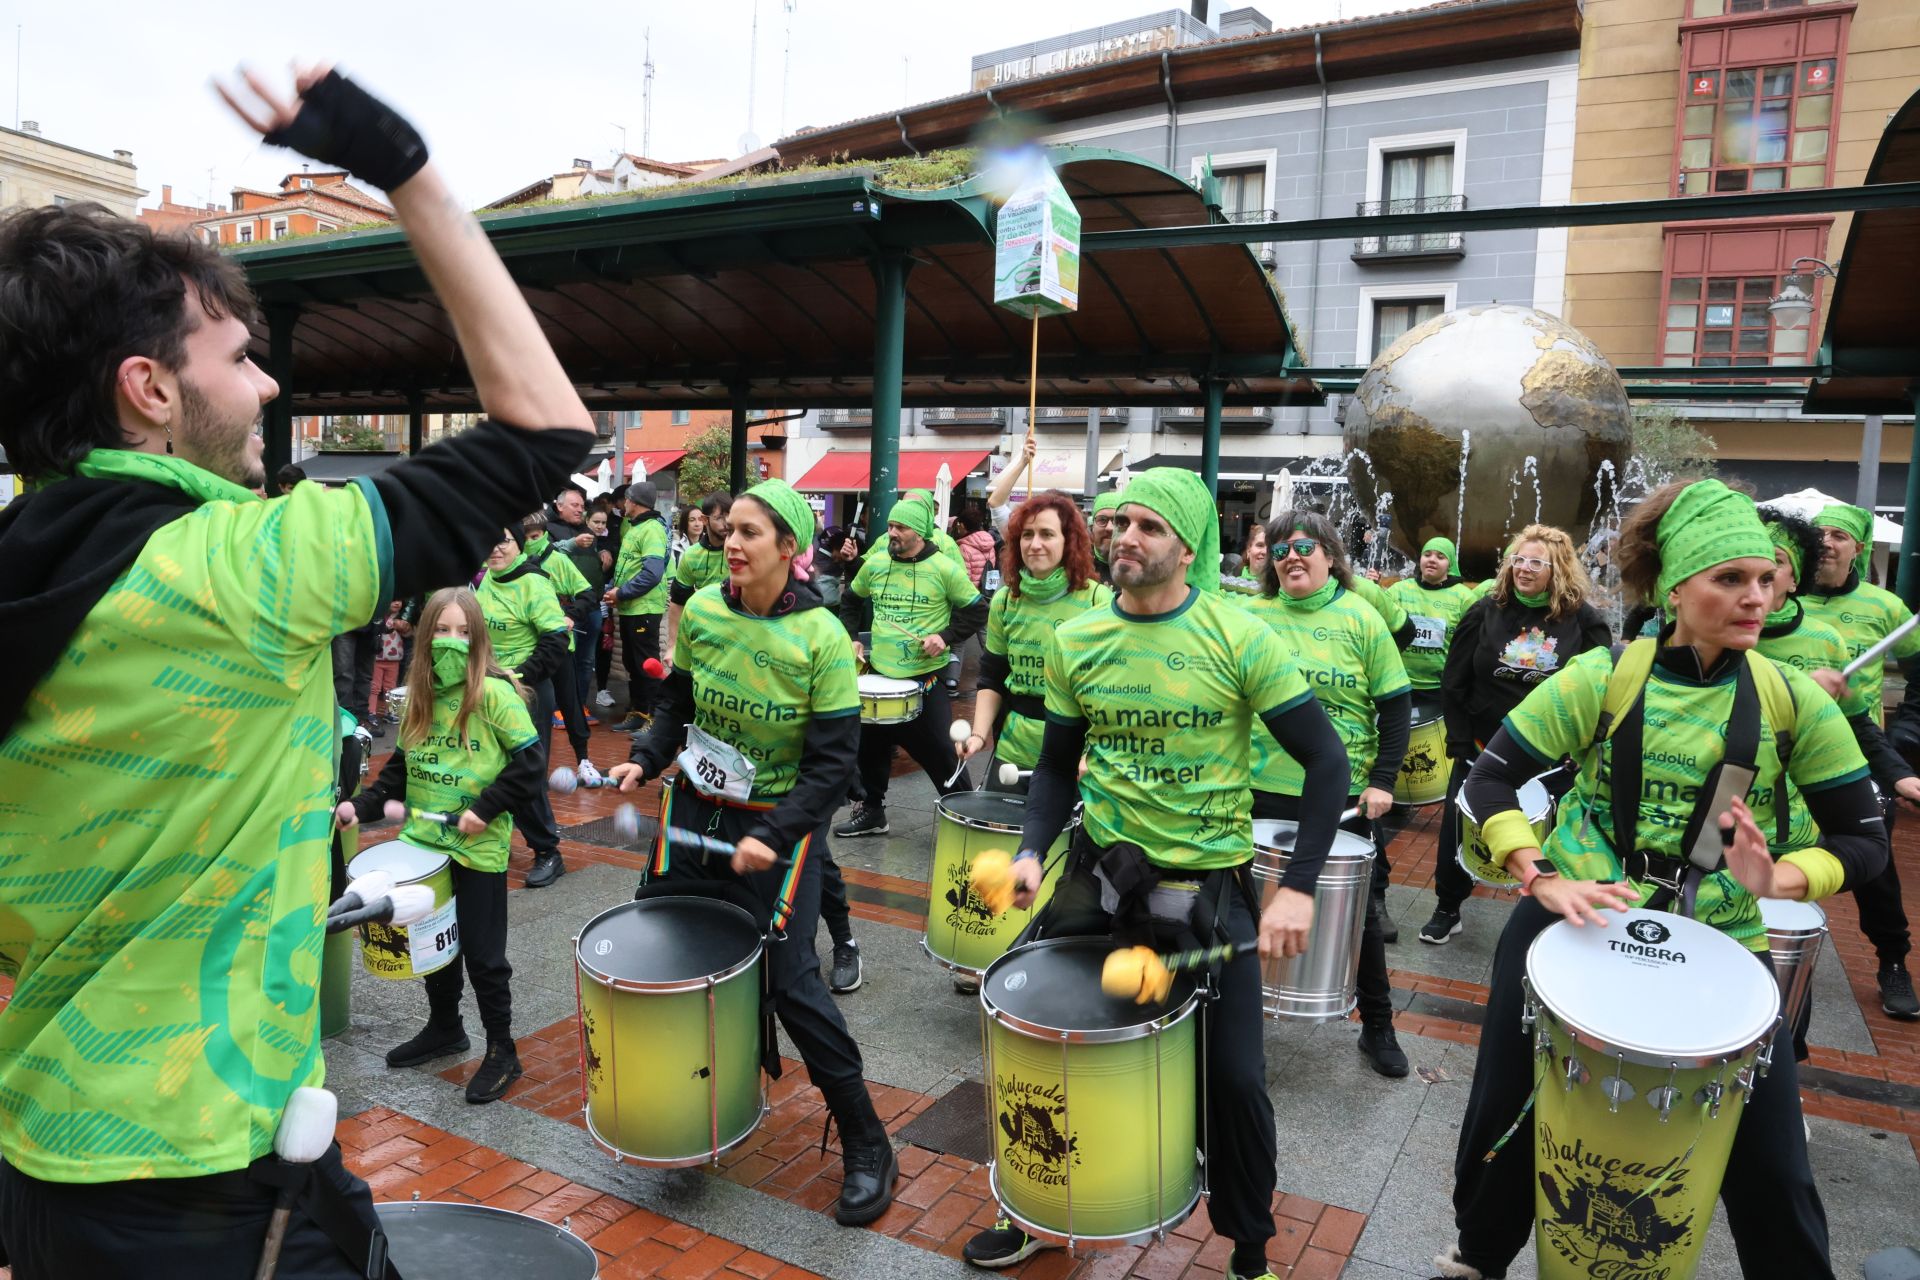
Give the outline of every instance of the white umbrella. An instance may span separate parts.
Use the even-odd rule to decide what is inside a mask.
[[[602,460],[595,474],[601,493],[611,488],[611,483],[613,472],[613,462],[610,457]]]
[[[605,469],[604,464],[598,476],[581,473],[576,473],[571,477],[573,482],[583,490],[588,500],[592,500],[608,490],[604,481]]]
[[[630,478],[631,484],[647,480],[647,472],[644,456],[636,456],[633,463]]]
[[[1808,488],[1761,501],[1759,505],[1810,520],[1826,507],[1843,501],[1814,488]],[[1904,535],[1900,525],[1876,513],[1873,518],[1873,530],[1872,541],[1877,544],[1898,545]]]
[[[1283,467],[1274,479],[1271,513],[1275,514],[1292,509],[1294,484],[1289,468]]]
[[[949,512],[953,479],[949,465],[943,461],[936,475],[934,489],[937,515],[936,528],[942,530],[946,528],[950,517]]]

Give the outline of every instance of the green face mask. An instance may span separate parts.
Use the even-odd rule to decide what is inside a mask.
[[[466,676],[469,651],[469,642],[465,639],[454,637],[437,637],[432,642],[432,660],[436,686],[449,687],[463,682]]]

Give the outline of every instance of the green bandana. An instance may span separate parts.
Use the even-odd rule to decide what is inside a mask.
[[[1871,553],[1873,519],[1871,513],[1860,507],[1848,504],[1835,503],[1824,507],[1811,522],[1817,527],[1831,527],[1846,533],[1861,544],[1853,564],[1853,571],[1864,580],[1868,561]]]
[[[744,495],[759,501],[786,523],[798,542],[800,550],[804,552],[809,545],[815,521],[812,509],[804,498],[782,479],[770,479],[762,481],[748,489]]]
[[[1451,572],[1457,560],[1457,553],[1455,545],[1451,540],[1441,536],[1435,536],[1427,541],[1422,548],[1422,555],[1431,552],[1438,552],[1446,556],[1449,564],[1449,572]]]
[[[1797,583],[1801,579],[1803,567],[1800,543],[1786,526],[1777,522],[1766,522],[1765,527],[1772,545],[1778,549],[1784,549],[1787,553],[1789,565]]]
[[[1203,592],[1219,592],[1221,575],[1217,507],[1215,499],[1196,473],[1175,467],[1155,467],[1135,476],[1122,497],[1122,503],[1142,506],[1161,516],[1195,555],[1185,574],[1189,585]]]
[[[1060,598],[1067,591],[1068,579],[1064,564],[1058,564],[1051,572],[1037,577],[1023,567],[1019,571],[1021,597],[1038,603],[1049,603]]]
[[[435,637],[432,642],[432,663],[436,686],[444,688],[456,685],[465,680],[469,654],[469,644],[467,640],[451,636]]]
[[[932,539],[934,510],[910,494],[897,501],[888,513],[887,522],[908,528],[924,539]]]
[[[1108,491],[1097,494],[1094,499],[1091,510],[1093,514],[1116,509],[1122,503],[1122,495],[1117,491]]]
[[[509,574],[524,563],[527,558],[527,553],[523,551],[517,557],[504,568],[496,570],[488,567],[488,577],[497,579]]]
[[[1550,591],[1530,595],[1519,590],[1516,585],[1513,591],[1514,598],[1528,608],[1541,608],[1547,605],[1551,597]]]
[[[1715,480],[1701,480],[1684,488],[1660,520],[1655,534],[1661,561],[1657,585],[1659,599],[1663,601],[1679,583],[1703,570],[1738,558],[1753,557],[1773,561],[1773,546],[1750,498]]]
[[[74,474],[92,478],[140,480],[180,491],[201,502],[214,501],[254,502],[262,500],[254,492],[205,470],[177,456],[108,449],[93,449],[75,465]]]
[[[1333,597],[1340,584],[1330,575],[1328,580],[1318,589],[1304,597],[1296,598],[1289,595],[1283,590],[1279,591],[1276,598],[1284,607],[1301,612],[1314,612],[1324,607]]]

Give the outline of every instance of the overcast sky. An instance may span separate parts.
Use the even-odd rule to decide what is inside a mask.
[[[0,83],[13,78],[7,44],[21,28],[20,118],[39,121],[45,137],[92,151],[131,150],[150,206],[170,182],[176,201],[202,203],[211,188],[220,204],[234,185],[269,186],[294,165],[283,153],[254,143],[207,89],[208,76],[247,61],[282,75],[290,57],[328,58],[401,108],[420,127],[457,189],[478,206],[583,158],[604,164],[621,148],[642,151],[644,47],[650,29],[655,68],[650,153],[665,160],[733,156],[749,126],[748,88],[755,87],[751,128],[765,142],[805,125],[824,125],[966,91],[972,55],[1172,7],[1147,0],[795,0],[791,16],[782,0],[760,0],[757,75],[748,76],[753,0],[393,0],[285,5],[156,5],[147,0],[0,0]],[[1279,28],[1416,6],[1415,0],[1264,0],[1259,7]],[[14,103],[0,96],[0,123],[13,124]]]

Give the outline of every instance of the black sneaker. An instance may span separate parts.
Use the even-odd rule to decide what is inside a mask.
[[[857,807],[849,820],[832,829],[835,838],[854,838],[884,835],[891,830],[883,807],[864,803]]]
[[[613,731],[625,733],[643,732],[649,728],[651,722],[650,717],[644,714],[635,712],[630,714],[613,726]]]
[[[1461,933],[1464,927],[1459,913],[1436,908],[1434,914],[1419,930],[1418,937],[1421,942],[1434,945],[1446,945],[1452,937]]]
[[[862,964],[856,940],[850,939],[846,942],[834,944],[829,980],[830,991],[836,994],[843,994],[855,991],[863,984]]]
[[[972,976],[956,976],[953,980],[953,988],[955,992],[964,996],[977,996],[981,987],[978,977]]]
[[[419,1065],[439,1057],[466,1052],[470,1047],[470,1041],[464,1030],[463,1023],[457,1019],[444,1025],[429,1020],[423,1030],[407,1041],[390,1049],[385,1057],[389,1068],[403,1068]]]
[[[1877,977],[1883,1011],[1891,1017],[1906,1021],[1920,1019],[1920,999],[1916,999],[1915,989],[1909,972],[1901,963],[1880,965]]]
[[[1356,1045],[1377,1073],[1390,1078],[1406,1077],[1409,1070],[1409,1060],[1399,1045],[1391,1025],[1364,1026]]]
[[[536,853],[531,867],[524,882],[527,888],[546,887],[566,873],[562,855],[557,851],[543,853]]]
[[[465,1094],[467,1101],[472,1104],[486,1104],[498,1099],[523,1073],[514,1041],[490,1041],[484,1059],[467,1084]]]
[[[963,1259],[976,1267],[995,1269],[1009,1267],[1050,1246],[1024,1232],[1005,1217],[1000,1217],[993,1226],[974,1235],[963,1247]]]

